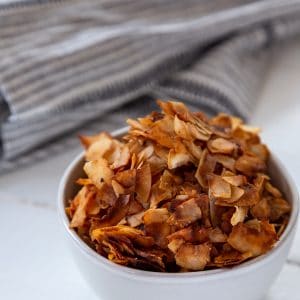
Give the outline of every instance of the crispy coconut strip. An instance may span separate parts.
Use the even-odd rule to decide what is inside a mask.
[[[239,125],[239,128],[246,132],[248,132],[256,135],[260,133],[261,131],[262,130],[258,127],[251,126],[243,124]]]
[[[266,182],[265,185],[265,189],[276,198],[280,198],[282,197],[282,193],[275,187],[269,182]]]
[[[181,227],[184,227],[195,221],[199,219],[201,219],[202,215],[201,210],[198,204],[196,199],[192,198],[193,199],[188,200],[177,206],[175,211],[169,219],[168,222],[169,224]]]
[[[150,194],[152,181],[151,170],[150,165],[147,163],[137,170],[136,175],[136,192],[137,196],[136,197],[139,202],[145,207],[148,203],[149,198]]]
[[[83,168],[86,173],[90,179],[97,188],[101,189],[104,183],[110,184],[112,179],[113,173],[113,171],[109,168],[108,163],[105,159],[100,159],[98,160],[86,162]]]
[[[230,154],[231,154],[237,149],[237,145],[234,143],[226,139],[222,138],[217,138],[213,140],[210,140],[207,145],[208,148],[211,153]]]
[[[127,218],[126,216],[126,220],[129,226],[134,227],[136,227],[142,224],[143,221],[144,211],[128,216]]]
[[[211,119],[210,122],[212,125],[219,126],[225,128],[229,128],[233,130],[234,130],[240,126],[243,123],[241,119],[233,116],[228,115],[224,113],[219,113],[219,114]]]
[[[172,239],[170,243],[169,241],[168,247],[171,252],[176,253],[181,246],[185,243],[185,240],[180,238],[178,239]]]
[[[177,168],[181,166],[188,165],[189,162],[192,162],[192,160],[191,156],[188,151],[184,145],[184,144],[179,141],[176,141],[174,144],[174,148],[170,149],[168,156],[168,167],[169,169],[173,169]]]
[[[245,222],[244,221],[247,215],[248,209],[248,207],[243,207],[235,206],[235,211],[231,218],[230,222],[232,226],[234,226],[241,222]]]
[[[116,181],[124,187],[126,188],[135,187],[136,181],[136,169],[132,169],[128,170],[125,170],[117,173],[114,177]]]
[[[114,205],[108,209],[108,213],[97,222],[96,227],[98,228],[102,228],[116,225],[127,215],[131,205],[130,200],[130,195],[122,195]]]
[[[111,184],[116,196],[118,197],[122,194],[125,194],[125,190],[123,186],[115,180],[113,180],[112,179]]]
[[[130,151],[128,146],[124,146],[120,152],[119,151],[119,156],[115,159],[111,167],[113,168],[111,169],[116,169],[127,165],[129,162],[131,156]]]
[[[259,220],[266,219],[270,218],[271,210],[269,203],[269,201],[267,197],[263,197],[262,199],[253,206],[252,206],[250,210],[253,217],[259,219]]]
[[[217,198],[231,198],[232,194],[231,187],[229,183],[224,180],[223,180],[221,176],[214,175],[210,175],[209,178],[208,182],[209,186],[209,192],[212,197]]]
[[[275,230],[273,225],[266,221],[262,221],[255,224],[255,226],[242,223],[238,223],[237,225],[233,227],[231,234],[229,235],[228,242],[233,248],[243,253],[247,252],[252,254],[252,256],[257,256],[262,254],[266,252],[273,247],[278,238]]]
[[[206,148],[203,152],[199,162],[199,164],[195,174],[195,177],[199,183],[203,188],[207,188],[208,187],[207,176],[208,175],[213,173],[216,165],[216,161],[210,154],[209,156],[208,152]]]
[[[285,199],[281,198],[275,198],[271,200],[269,200],[270,210],[271,210],[270,215],[270,219],[272,222],[276,221],[281,217],[286,214],[290,213],[291,209],[291,207],[290,205]]]
[[[91,161],[96,160],[103,158],[104,154],[111,149],[112,145],[112,140],[108,139],[109,138],[104,138],[104,141],[98,141],[92,144],[88,149],[85,154],[85,157],[87,161]]]
[[[157,209],[149,209],[144,213],[143,220],[145,226],[145,230],[147,234],[152,236],[153,237],[156,244],[162,248],[166,248],[168,244],[167,236],[170,234],[171,228],[167,222],[168,219],[170,214],[166,208],[161,208]]]
[[[185,122],[179,119],[177,115],[175,115],[174,120],[174,128],[176,135],[184,139],[192,141],[195,139],[193,135],[191,134],[190,129],[188,123]]]
[[[82,185],[91,185],[94,183],[88,178],[79,178],[76,182],[77,184]]]
[[[222,179],[232,185],[238,187],[246,184],[247,182],[247,178],[245,176],[241,175],[235,175],[231,176],[222,176]]]
[[[210,228],[208,231],[208,236],[211,242],[214,243],[225,243],[227,240],[227,235],[222,232],[220,228],[216,227],[217,228]]]
[[[241,253],[237,251],[233,250],[229,252],[225,252],[218,256],[214,258],[214,262],[210,265],[214,266],[222,268],[222,267],[231,266],[239,264],[248,259],[252,257],[252,254],[249,252]]]
[[[99,141],[103,141],[107,140],[112,141],[112,137],[107,133],[106,132],[102,132],[96,135],[91,136],[79,135],[79,137],[80,141],[85,148],[86,149],[87,149],[93,144]]]
[[[261,159],[263,161],[267,161],[267,160],[269,156],[269,151],[265,144],[254,144],[249,146],[249,150],[255,155]]]
[[[80,227],[78,226],[83,226],[84,223],[87,215],[86,210],[89,200],[89,199],[86,195],[88,191],[86,187],[87,186],[83,186],[76,196],[74,200],[75,201],[79,204],[78,205],[72,218],[70,225],[71,228]]]
[[[248,176],[253,176],[257,174],[255,173],[261,172],[265,172],[266,170],[266,165],[264,161],[263,161],[259,158],[255,156],[246,155],[242,155],[244,156],[239,157],[235,163],[235,168],[242,173]]]
[[[177,264],[183,268],[196,271],[197,270],[203,270],[207,264],[210,260],[210,255],[211,247],[207,244],[194,245],[190,244],[184,244],[180,246],[175,255],[175,259]]]
[[[136,238],[140,236],[144,236],[145,235],[143,231],[133,228],[129,226],[122,225],[118,225],[116,226],[112,226],[94,229],[91,233],[92,240],[96,240],[99,242],[103,240],[106,236],[113,236],[111,237],[118,236],[125,236],[129,238]]]

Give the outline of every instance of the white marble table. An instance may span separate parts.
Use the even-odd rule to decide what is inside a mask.
[[[46,161],[38,162],[34,165],[0,177],[0,299],[12,300],[19,299],[52,299],[96,299],[92,292],[81,277],[70,256],[64,244],[61,227],[56,212],[56,195],[59,179],[65,167],[80,150],[79,145],[78,148]],[[300,42],[281,50],[271,67],[252,122],[264,128],[263,136],[265,141],[287,166],[299,187],[300,183],[300,87]],[[286,264],[279,277],[269,292],[265,300],[300,299],[300,226],[295,241]]]

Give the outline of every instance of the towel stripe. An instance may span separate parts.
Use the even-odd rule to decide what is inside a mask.
[[[211,114],[223,111],[247,118],[251,114],[256,102],[256,93],[259,89],[268,63],[268,50],[274,44],[291,38],[300,33],[300,0],[214,0],[210,1],[198,0],[95,0],[84,1],[76,0],[36,1],[0,6],[0,108],[4,113],[0,113],[2,156],[0,168],[7,170],[27,163],[38,157],[46,157],[48,152],[40,147],[47,144],[49,155],[74,143],[71,138],[64,137],[59,143],[58,138],[81,128],[92,131],[102,128],[112,129],[120,125],[126,117],[142,114],[154,106],[154,97],[159,95],[168,98],[183,100],[194,109],[202,109]],[[49,141],[55,141],[56,145],[49,145]]]

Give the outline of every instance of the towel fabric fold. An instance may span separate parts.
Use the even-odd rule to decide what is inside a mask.
[[[300,34],[300,0],[210,0],[92,0],[86,1],[74,0],[48,1],[28,1],[0,6],[0,110],[1,146],[0,173],[47,157],[74,145],[75,132],[84,131],[112,130],[123,125],[126,118],[141,115],[155,108],[154,98],[158,97],[184,100],[191,108],[205,110],[209,115],[221,111],[248,118],[255,106],[256,94],[262,81],[272,46]]]

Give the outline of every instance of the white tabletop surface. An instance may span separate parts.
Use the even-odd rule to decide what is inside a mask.
[[[59,180],[66,166],[80,150],[79,144],[77,148],[45,161],[36,162],[33,166],[15,171],[0,178],[0,299],[12,300],[17,299],[52,299],[96,299],[93,293],[86,284],[73,262],[65,245],[61,225],[58,219],[56,209],[56,196]],[[264,140],[286,165],[299,187],[300,181],[300,41],[281,50],[275,55],[269,71],[253,117],[252,123],[262,127]],[[287,262],[277,280],[273,285],[265,300],[300,299],[300,226],[297,235]]]

